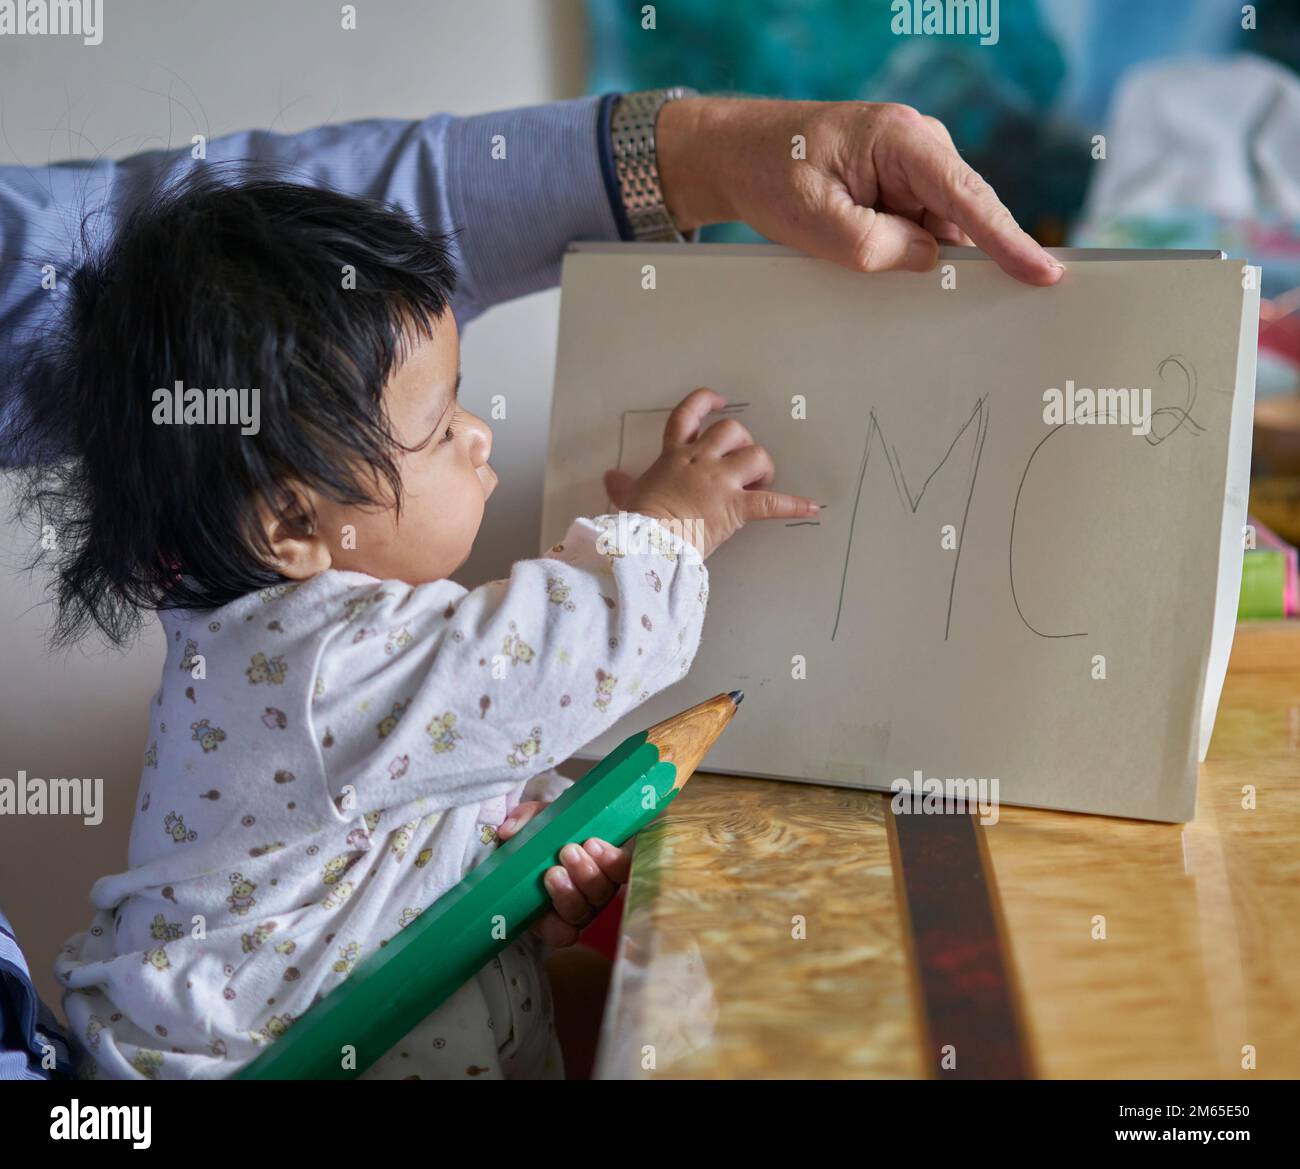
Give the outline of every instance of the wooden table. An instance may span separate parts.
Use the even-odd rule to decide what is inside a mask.
[[[1052,1077],[1300,1077],[1300,629],[1278,625],[1239,628],[1208,760],[1202,765],[1196,821],[1170,825],[1004,807],[997,824],[981,828],[972,817],[895,817],[881,793],[698,774],[657,824],[639,837],[596,1074],[607,1078],[942,1077],[980,1074]],[[975,840],[979,870],[946,887],[942,864],[920,865],[898,839],[902,821],[948,821]],[[985,899],[994,953],[943,932],[981,914],[942,913],[952,891]],[[962,1026],[963,1003],[980,1023],[994,1017],[993,1038]],[[918,928],[927,897],[940,919]]]

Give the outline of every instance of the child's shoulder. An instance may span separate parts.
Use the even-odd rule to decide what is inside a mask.
[[[302,582],[285,582],[256,591],[213,610],[175,609],[159,614],[169,642],[183,643],[203,633],[211,637],[264,630],[300,639],[326,633],[370,615],[374,617],[400,610],[409,615],[414,610],[426,609],[440,613],[466,593],[464,588],[448,580],[415,586],[397,580],[383,580],[361,573],[330,569]]]

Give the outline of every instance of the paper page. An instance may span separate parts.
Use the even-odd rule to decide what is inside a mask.
[[[1242,290],[1240,264],[1207,260],[1076,263],[1053,289],[1021,286],[984,260],[954,260],[946,273],[863,275],[767,248],[647,249],[630,246],[566,257],[541,548],[560,538],[573,517],[608,510],[601,475],[610,466],[637,472],[653,458],[666,411],[697,385],[712,386],[777,461],[777,486],[827,504],[815,522],[750,524],[709,559],[711,593],[702,646],[690,673],[588,748],[600,755],[628,735],[715,692],[745,689],[745,709],[708,757],[709,770],[887,789],[898,779],[994,779],[1003,802],[1166,820],[1193,816],[1201,719],[1220,573],[1231,575],[1225,504],[1233,412],[1248,419]],[[1043,393],[1055,388],[1075,406],[1068,422],[1047,421]],[[1131,390],[1089,413],[1082,390]]]
[[[1228,667],[1236,624],[1244,557],[1244,537],[1249,497],[1259,310],[1258,268],[1244,299],[1238,354],[1237,388],[1231,411],[1229,450],[1213,632],[1202,704],[1198,759],[1204,762],[1210,745],[1217,709]],[[1231,261],[1238,271],[1244,271],[1244,262]]]

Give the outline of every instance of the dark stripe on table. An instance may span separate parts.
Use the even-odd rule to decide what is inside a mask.
[[[977,818],[969,813],[923,814],[894,814],[888,796],[884,797],[900,903],[910,938],[923,1035],[927,1044],[924,1060],[927,1074],[938,1079],[1026,1079],[1034,1076],[1001,929],[996,887]],[[944,1048],[954,1048],[956,1067],[943,1067]]]

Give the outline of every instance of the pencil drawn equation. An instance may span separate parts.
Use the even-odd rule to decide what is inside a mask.
[[[1192,437],[1199,437],[1206,429],[1190,414],[1197,398],[1198,380],[1195,368],[1187,357],[1175,354],[1163,359],[1157,366],[1157,374],[1162,384],[1168,381],[1166,370],[1171,367],[1181,374],[1184,385],[1185,399],[1182,406],[1165,406],[1151,412],[1150,430],[1142,436],[1150,447],[1158,446],[1185,426]],[[1026,617],[1016,589],[1014,551],[1016,521],[1025,484],[1035,459],[1044,446],[1069,424],[1061,423],[1054,426],[1034,448],[1027,461],[1018,486],[1012,510],[1008,560],[1011,594],[1018,616],[1027,629],[1042,638],[1061,639],[1087,636],[1087,632],[1049,633],[1038,628]],[[1086,423],[1092,416],[1085,410],[1076,421]],[[1119,421],[1109,409],[1102,414],[1111,422]],[[1157,427],[1157,419],[1161,419],[1161,426]]]
[[[947,641],[950,632],[953,602],[967,520],[979,470],[980,460],[988,429],[989,413],[987,394],[978,399],[973,410],[960,428],[937,465],[930,471],[914,496],[908,483],[897,448],[887,440],[873,407],[870,414],[850,520],[831,641],[836,638],[840,625],[856,523],[864,485],[875,442],[883,453],[901,504],[914,516],[932,480],[948,462],[960,441],[970,431],[971,456],[967,477],[961,527],[958,535],[949,590],[944,636]]]
[[[945,631],[946,640],[951,628],[952,607],[966,525],[979,468],[980,457],[987,432],[989,413],[987,396],[982,396],[957,432],[943,456],[914,493],[908,482],[897,447],[888,441],[874,409],[870,412],[867,435],[859,468],[831,638],[835,640],[841,623],[856,522],[867,473],[877,443],[889,469],[901,505],[911,514],[916,513],[932,480],[947,464],[965,435],[970,434],[971,458],[966,479],[964,508],[949,587]],[[662,452],[664,428],[672,408],[643,408],[622,411],[616,468],[632,475],[641,474]],[[723,416],[735,416],[743,413],[749,402],[729,403],[717,413]],[[784,527],[820,526],[820,520],[789,521]]]
[[[835,641],[841,626],[857,523],[868,471],[874,459],[884,458],[900,504],[907,514],[915,516],[933,479],[950,463],[963,439],[969,454],[964,483],[964,498],[947,593],[944,640],[950,639],[955,597],[967,527],[990,420],[988,394],[980,396],[941,457],[913,492],[897,446],[890,441],[874,407],[870,411],[853,497],[831,637]],[[1198,377],[1194,364],[1184,355],[1172,354],[1158,363],[1156,373],[1162,385],[1172,390],[1181,382],[1183,403],[1151,410],[1149,430],[1142,435],[1149,447],[1156,447],[1180,431],[1196,438],[1206,429],[1192,414],[1198,395]],[[642,474],[662,453],[664,429],[672,407],[623,410],[620,421],[616,468],[632,475]],[[1008,569],[1011,595],[1018,617],[1028,631],[1044,639],[1063,639],[1087,636],[1087,631],[1049,632],[1031,622],[1016,582],[1015,555],[1016,528],[1023,498],[1028,499],[1027,483],[1036,460],[1046,445],[1071,423],[1062,423],[1052,426],[1028,455],[1011,507],[1008,546]],[[735,402],[715,413],[731,418],[743,414],[750,402]],[[787,521],[786,527],[821,526],[818,520]],[[1085,411],[1075,415],[1074,424],[1088,422],[1091,416]],[[1120,421],[1109,409],[1098,414],[1111,422]]]

